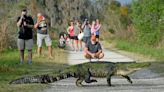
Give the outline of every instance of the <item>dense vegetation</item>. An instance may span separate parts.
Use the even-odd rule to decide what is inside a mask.
[[[148,0],[140,0],[138,1],[137,1],[133,3],[131,9],[132,7],[132,19],[133,23],[137,29],[138,30],[137,33],[137,41],[138,41],[143,44],[153,45],[157,45],[156,46],[162,41],[162,37],[164,32],[164,26],[163,28],[164,22],[164,1],[162,0],[150,0],[152,1]]]

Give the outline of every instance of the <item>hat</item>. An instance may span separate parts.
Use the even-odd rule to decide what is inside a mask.
[[[92,41],[96,41],[96,36],[94,35],[92,35],[91,38]]]

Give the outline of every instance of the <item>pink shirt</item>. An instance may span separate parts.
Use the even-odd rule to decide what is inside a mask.
[[[74,36],[74,28],[72,27],[69,28],[70,36]]]
[[[91,30],[91,34],[92,34],[96,33],[97,29],[95,25],[93,26],[92,24]]]

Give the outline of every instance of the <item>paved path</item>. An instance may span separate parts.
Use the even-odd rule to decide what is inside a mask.
[[[104,55],[105,55],[103,59],[102,59],[98,61],[102,61],[117,62],[135,62],[133,59],[129,58],[126,56],[116,53],[115,52],[104,49],[103,48]],[[81,63],[89,62],[89,60],[85,59],[83,55],[83,52],[78,51],[78,52],[73,51],[69,51],[68,62],[70,65],[73,65]]]
[[[48,89],[43,90],[43,92],[164,92],[164,79],[163,77],[159,77],[158,74],[156,74],[152,72],[148,69],[144,69],[140,71],[138,71],[130,76],[132,79],[134,84],[129,84],[125,79],[118,77],[113,77],[112,80],[112,84],[116,85],[113,87],[109,87],[108,88],[107,83],[105,78],[99,79],[101,78],[96,79],[99,81],[96,83],[88,84],[84,83],[85,86],[83,87],[77,87],[75,84],[76,79],[74,78],[65,79],[54,83],[50,84]],[[118,62],[134,62],[134,60],[127,57],[111,51],[107,50],[104,49],[105,57],[101,60],[100,61]],[[89,60],[86,60],[83,56],[83,52],[77,52],[69,51],[69,55],[68,62],[71,66],[72,65],[87,62],[89,62]]]
[[[75,84],[76,79],[74,78],[65,79],[54,83],[50,84],[50,88],[47,89],[42,92],[164,92],[164,77],[159,77],[158,74],[153,73],[149,70],[148,69],[144,69],[144,70],[139,71],[129,76],[132,78],[133,84],[129,84],[125,79],[118,77],[113,77],[112,80],[112,85],[113,83],[114,87],[108,87],[107,84],[106,80],[104,77],[103,79],[97,78],[98,82],[96,83],[88,84],[84,83],[85,86],[83,87],[77,87]],[[139,75],[141,76],[138,76]]]

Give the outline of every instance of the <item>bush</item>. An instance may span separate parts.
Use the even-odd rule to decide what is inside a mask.
[[[134,2],[133,1],[132,8],[132,20],[136,28],[137,30],[138,28],[137,35],[137,41],[140,43],[150,45],[156,45],[161,39],[162,34],[162,30],[160,28],[161,25],[159,21],[164,15],[163,13],[163,9],[161,9],[163,6],[162,2],[164,1],[162,0],[138,0]]]

